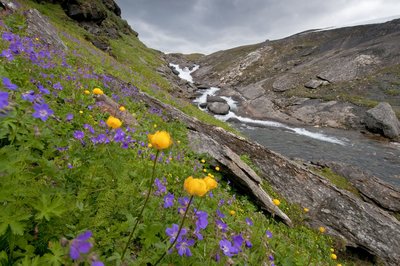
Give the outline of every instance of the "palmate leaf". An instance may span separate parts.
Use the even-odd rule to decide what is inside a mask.
[[[1,235],[5,234],[8,228],[10,227],[12,233],[16,235],[23,235],[24,231],[26,225],[24,221],[28,220],[31,216],[30,214],[25,211],[25,210],[12,205],[8,205],[4,206],[0,206],[0,234]]]
[[[32,204],[32,207],[39,212],[35,215],[35,219],[38,220],[46,219],[48,221],[52,218],[62,216],[60,215],[66,211],[66,207],[64,203],[64,200],[58,195],[54,197],[49,196],[51,195],[46,194],[42,194],[41,198],[35,203]]]
[[[62,248],[60,243],[56,242],[50,242],[49,244],[49,248],[51,252],[51,254],[48,253],[43,256],[43,259],[45,263],[44,265],[54,266],[65,265],[65,263],[63,263],[64,249]]]

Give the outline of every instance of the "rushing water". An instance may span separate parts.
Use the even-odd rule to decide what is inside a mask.
[[[400,186],[400,143],[378,141],[369,138],[356,131],[351,131],[327,128],[303,127],[294,127],[278,122],[262,120],[256,120],[246,117],[242,117],[235,114],[237,107],[237,103],[229,97],[222,97],[227,100],[231,108],[229,114],[222,116],[214,116],[221,120],[228,121],[251,139],[272,150],[290,158],[298,158],[303,160],[314,161],[323,160],[347,163],[370,172],[374,175],[396,186]],[[210,89],[204,91],[193,103],[199,104],[206,102],[207,95],[215,95],[219,89],[212,86]],[[190,75],[191,71],[186,71],[190,77],[188,80],[192,82]]]

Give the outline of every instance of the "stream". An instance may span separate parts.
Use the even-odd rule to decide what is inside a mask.
[[[301,127],[296,127],[277,122],[265,120],[256,120],[246,117],[242,117],[235,114],[235,110],[237,110],[237,103],[231,98],[222,96],[227,102],[230,105],[231,109],[227,115],[214,115],[218,119],[229,122],[232,126],[236,128],[250,139],[257,142],[262,145],[291,159],[299,159],[309,161],[318,161],[323,160],[327,161],[340,162],[353,165],[370,173],[395,186],[400,186],[400,143],[385,141],[378,141],[367,137],[356,131],[329,128]],[[219,88],[213,87],[203,90],[201,95],[194,100],[193,103],[199,105],[206,102],[207,95],[217,95]],[[186,68],[182,69],[177,65],[174,65],[175,69],[179,71],[180,77],[193,83],[190,73],[196,70],[198,66],[190,70]],[[206,112],[208,110],[198,107]]]

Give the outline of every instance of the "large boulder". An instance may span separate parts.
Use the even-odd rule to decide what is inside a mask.
[[[389,138],[394,139],[399,137],[400,131],[400,124],[392,108],[389,103],[385,102],[380,102],[375,108],[369,109],[366,113],[365,122],[366,128],[372,132],[377,133]]]
[[[230,107],[227,103],[217,102],[212,102],[207,105],[208,110],[215,114],[220,115],[225,115],[229,113]]]
[[[227,102],[226,100],[219,96],[217,96],[207,95],[206,101],[209,103],[214,102],[228,103]]]

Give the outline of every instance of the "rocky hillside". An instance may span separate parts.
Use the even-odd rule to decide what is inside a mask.
[[[220,51],[204,57],[197,61],[202,67],[193,74],[199,83],[223,87],[221,94],[234,96],[241,104],[240,113],[256,118],[270,118],[288,122],[337,127],[360,127],[364,121],[365,107],[371,108],[383,101],[389,102],[399,117],[400,113],[400,18],[386,23],[334,29],[330,30],[310,30],[282,39]]]

